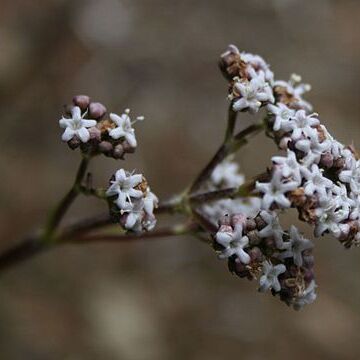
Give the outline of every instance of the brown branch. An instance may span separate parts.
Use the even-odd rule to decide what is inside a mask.
[[[179,225],[168,227],[158,229],[153,231],[137,234],[97,234],[74,238],[66,239],[61,243],[66,243],[81,244],[85,243],[87,244],[97,242],[124,242],[128,241],[150,239],[177,236],[188,234],[199,230],[199,225],[195,223],[188,223],[190,224]]]
[[[105,213],[77,221],[65,226],[56,239],[56,241],[50,242],[45,242],[40,232],[35,236],[27,237],[2,253],[0,255],[0,272],[19,264],[59,244],[66,243],[81,243],[75,239],[85,238],[85,234],[97,229],[99,229],[109,225],[115,225],[108,213]],[[167,201],[161,202],[155,210],[156,214],[167,213],[173,213],[178,211],[179,201],[176,197]],[[154,232],[149,232],[147,236],[151,237]]]
[[[223,198],[232,199],[242,197],[257,196],[254,193],[255,185],[257,181],[266,181],[267,177],[268,177],[267,173],[262,173],[244,183],[240,187],[236,188],[229,188],[211,191],[193,195],[189,196],[190,203],[198,205],[216,200],[225,199]]]

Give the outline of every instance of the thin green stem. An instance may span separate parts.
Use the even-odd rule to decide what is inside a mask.
[[[228,112],[228,116],[227,127],[225,135],[224,143],[225,143],[229,142],[232,138],[233,136],[236,123],[237,115],[238,113],[232,110],[232,104],[230,104]]]
[[[84,156],[79,166],[73,186],[71,188],[53,211],[50,216],[44,231],[43,238],[43,242],[51,242],[53,239],[53,235],[67,211],[76,198],[81,192],[81,184],[86,173],[89,164],[90,158]]]

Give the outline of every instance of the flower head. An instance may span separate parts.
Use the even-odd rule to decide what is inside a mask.
[[[124,210],[128,208],[127,201],[130,205],[132,202],[131,198],[140,198],[144,195],[142,191],[134,188],[138,185],[144,180],[141,174],[135,174],[135,175],[128,173],[123,169],[121,169],[116,172],[115,177],[106,193],[107,196],[117,196],[115,202],[119,208]]]
[[[287,132],[293,129],[293,125],[291,120],[295,114],[295,110],[288,108],[285,104],[279,103],[275,105],[271,104],[268,105],[267,108],[271,114],[272,114],[276,117],[275,118],[273,126],[273,130],[276,131],[282,130]]]
[[[62,117],[59,121],[60,127],[65,129],[65,130],[62,136],[62,140],[67,142],[71,140],[75,135],[84,143],[88,142],[90,138],[90,134],[88,128],[96,126],[97,122],[96,120],[84,119],[85,113],[81,116],[81,110],[79,106],[74,106],[71,110],[72,118],[66,118]]]
[[[278,281],[278,276],[286,271],[286,268],[284,264],[279,264],[274,266],[271,262],[268,261],[264,261],[263,266],[263,274],[260,278],[259,285],[259,290],[260,292],[264,292],[270,289],[272,289],[277,292],[281,291],[281,286],[279,280]]]
[[[226,160],[219,164],[214,170],[211,175],[211,180],[212,184],[218,187],[222,186],[227,187],[237,187],[244,183],[244,177],[239,171],[239,165],[235,162],[230,160]]]
[[[307,137],[317,132],[316,131],[316,130],[312,127],[320,124],[319,119],[313,116],[317,115],[315,114],[307,115],[305,111],[306,110],[298,110],[295,114],[293,118],[291,123],[292,123],[293,130],[291,136],[292,140],[298,140],[303,136]]]
[[[260,108],[264,102],[273,102],[274,100],[271,88],[265,80],[263,71],[258,75],[253,74],[254,77],[249,81],[247,80],[242,80],[238,79],[234,85],[234,92],[240,96],[235,99],[233,105],[233,111],[239,111],[247,109],[252,113],[256,113]]]
[[[261,218],[265,221],[266,225],[265,227],[260,230],[258,234],[262,238],[274,237],[275,243],[278,249],[282,249],[284,248],[284,244],[283,239],[284,232],[280,224],[278,216],[275,213],[267,211],[261,211],[260,214]]]
[[[135,148],[137,145],[137,143],[135,135],[135,131],[132,126],[136,121],[143,120],[143,117],[139,117],[132,123],[129,116],[130,110],[126,109],[124,113],[120,116],[114,113],[110,113],[110,119],[116,124],[116,128],[108,130],[110,136],[114,139],[125,138],[131,147]]]
[[[289,231],[290,239],[290,245],[288,249],[280,254],[279,257],[281,259],[285,259],[291,257],[293,258],[295,265],[301,267],[303,264],[303,251],[313,248],[313,243],[309,240],[303,237],[295,226],[291,226]]]
[[[250,257],[248,253],[244,249],[249,245],[249,240],[247,236],[243,236],[243,231],[242,226],[237,226],[239,227],[235,227],[234,231],[231,231],[231,227],[221,227],[215,237],[216,241],[224,247],[219,256],[221,259],[228,258],[235,255],[240,262],[247,265],[250,261]]]
[[[304,176],[305,180],[306,180],[303,186],[306,196],[310,196],[316,193],[321,199],[327,196],[327,190],[333,188],[334,184],[331,180],[327,178],[323,175],[323,171],[315,164],[313,164],[310,170],[304,167],[301,168],[301,171]]]
[[[267,211],[274,204],[275,204],[283,208],[288,208],[291,204],[290,200],[285,196],[286,193],[295,189],[299,186],[296,181],[284,182],[282,180],[282,175],[280,171],[274,170],[270,183],[264,183],[256,182],[256,189],[264,194],[262,201],[262,208]]]
[[[298,161],[297,160],[296,155],[293,151],[289,150],[287,150],[287,157],[277,156],[272,157],[272,161],[277,165],[279,170],[284,178],[290,178],[300,184],[301,182],[300,165]]]

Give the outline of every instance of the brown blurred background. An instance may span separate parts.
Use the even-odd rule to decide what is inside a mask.
[[[138,151],[124,163],[102,158],[95,161],[92,168],[98,184],[104,184],[118,166],[140,169],[147,177],[156,193],[164,197],[186,186],[217,147],[223,136],[226,107],[226,85],[217,68],[217,58],[229,43],[237,44],[239,48],[262,55],[270,63],[278,78],[287,78],[291,72],[299,73],[314,86],[308,97],[330,131],[345,143],[355,142],[360,147],[360,74],[360,1],[356,0],[265,0],[198,1],[142,0],[92,0],[80,1],[58,0],[1,0],[0,27],[0,165],[0,214],[1,248],[5,248],[44,221],[49,209],[70,186],[80,156],[61,143],[58,122],[64,104],[69,102],[74,94],[87,93],[116,112],[130,106],[135,115],[145,114],[146,121],[136,126],[139,143]],[[231,276],[209,247],[190,237],[123,244],[99,244],[88,246],[66,246],[38,257],[0,276],[0,359],[207,359],[358,359],[360,354],[360,253],[358,249],[346,251],[332,238],[323,238],[316,242],[318,297],[316,303],[297,313],[274,298],[257,294],[255,284]],[[275,148],[271,141],[261,135],[238,154],[242,169],[249,176],[256,174],[268,164]],[[104,211],[102,205],[85,198],[76,205],[69,217],[73,219]],[[295,221],[295,217],[288,217],[287,222]]]

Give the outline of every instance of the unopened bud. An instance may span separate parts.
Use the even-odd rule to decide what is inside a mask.
[[[113,149],[113,145],[109,142],[107,141],[104,141],[100,142],[100,143],[98,147],[99,151],[105,154],[109,154]]]
[[[84,111],[88,108],[90,101],[90,97],[86,95],[78,95],[73,97],[73,103],[74,105],[79,107],[82,111]]]
[[[124,153],[124,149],[122,145],[120,144],[118,145],[116,145],[113,151],[113,157],[116,159],[121,159],[123,157]]]
[[[133,153],[135,152],[135,148],[133,147],[125,140],[122,144],[124,152],[127,153]]]
[[[92,140],[101,141],[101,132],[97,127],[93,127],[88,129],[90,134],[90,139]]]
[[[102,104],[98,102],[91,102],[89,106],[89,114],[90,118],[99,119],[105,114],[107,110],[105,106]]]

